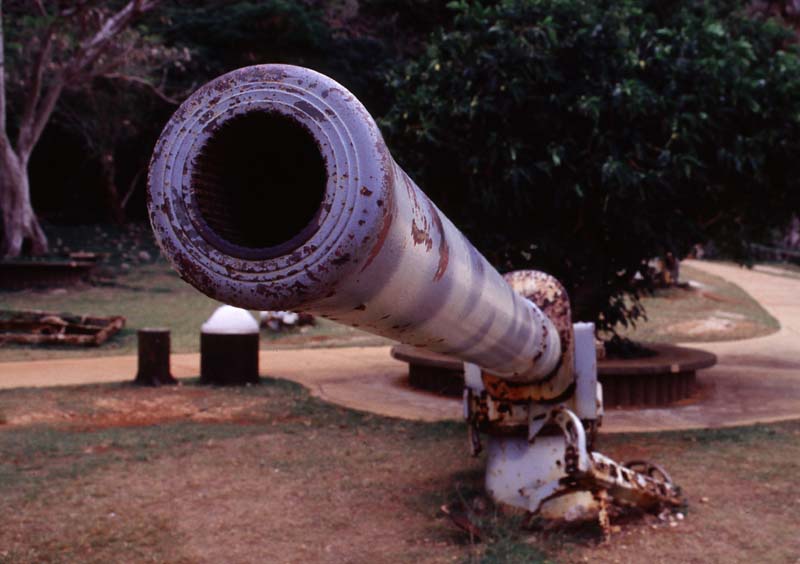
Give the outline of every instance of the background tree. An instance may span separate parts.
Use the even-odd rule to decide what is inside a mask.
[[[435,35],[424,54],[390,75],[390,87],[397,97],[384,122],[394,154],[444,210],[500,269],[539,268],[558,276],[569,288],[577,318],[597,321],[604,329],[633,321],[643,314],[637,298],[648,286],[647,261],[656,256],[684,256],[693,244],[711,239],[730,256],[747,259],[748,242],[768,239],[773,227],[786,224],[800,204],[800,60],[790,32],[772,20],[749,18],[740,2],[677,0],[507,0],[496,2],[454,2],[458,14],[452,27]]]
[[[194,54],[190,74],[199,83],[241,66],[265,63],[288,63],[309,67],[329,75],[344,84],[360,98],[375,115],[387,111],[392,98],[384,81],[385,73],[403,56],[412,56],[423,51],[431,32],[452,21],[453,14],[441,0],[201,0],[165,5],[160,14],[165,15],[154,28],[170,45],[186,45]]]
[[[2,211],[3,235],[0,251],[1,256],[18,256],[27,242],[33,254],[41,254],[47,250],[47,240],[31,204],[28,164],[32,153],[52,115],[64,90],[86,87],[94,77],[122,72],[129,57],[131,43],[120,38],[137,18],[157,5],[160,0],[130,0],[126,2],[67,2],[39,0],[13,2],[0,0],[0,164],[0,207]],[[6,28],[3,21],[4,14],[11,25]]]
[[[753,16],[757,17],[772,18],[778,18],[794,30],[796,35],[800,32],[800,0],[752,0],[748,8],[749,13]]]
[[[151,46],[159,54],[128,73],[146,79],[146,84],[98,77],[76,88],[65,89],[29,163],[32,203],[39,219],[49,224],[72,224],[120,219],[139,220],[145,219],[144,190],[146,168],[154,142],[175,106],[165,102],[151,86],[177,101],[186,92],[220,74],[245,65],[268,62],[282,62],[309,66],[336,78],[359,96],[376,116],[388,111],[392,97],[383,78],[400,56],[414,56],[422,51],[431,31],[452,20],[452,13],[441,0],[264,0],[186,0],[163,3],[136,21],[128,30],[142,48],[131,51],[132,56],[149,53]],[[24,99],[24,93],[16,92],[11,101]],[[8,50],[12,58],[20,54],[18,48]],[[12,130],[16,113],[12,106],[10,114]],[[18,4],[30,12],[32,4]],[[190,61],[183,57],[186,51],[192,54]],[[173,66],[170,56],[179,57]],[[162,73],[169,69],[166,83]]]
[[[130,146],[138,142],[143,132],[153,127],[152,118],[162,113],[164,108],[172,112],[186,92],[172,80],[167,80],[176,71],[181,72],[191,59],[190,50],[184,47],[165,47],[156,36],[143,36],[141,30],[128,30],[116,41],[127,41],[129,45],[127,49],[128,54],[124,66],[111,73],[95,76],[90,85],[78,91],[66,92],[57,106],[53,119],[66,129],[81,136],[86,156],[99,165],[107,219],[117,224],[125,223],[127,217],[126,208],[132,194],[144,177],[149,153],[137,163],[127,186],[120,187],[117,163],[117,150],[130,151]],[[142,77],[154,77],[150,81]],[[156,84],[155,77],[160,77]]]

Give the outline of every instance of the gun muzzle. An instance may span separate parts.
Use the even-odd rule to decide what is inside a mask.
[[[518,294],[394,162],[371,115],[349,91],[328,77],[305,68],[283,65],[261,65],[240,69],[217,78],[190,96],[170,119],[156,145],[150,168],[148,208],[152,225],[161,248],[182,278],[209,296],[223,302],[250,309],[300,309],[409,344],[472,362],[499,377],[522,382],[541,382],[556,369],[561,353],[558,331],[538,307]]]

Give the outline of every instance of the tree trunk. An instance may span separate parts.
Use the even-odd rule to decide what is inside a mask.
[[[0,244],[0,256],[9,257],[18,257],[24,249],[34,255],[40,255],[46,253],[48,249],[47,239],[38,221],[31,204],[29,181],[27,166],[27,159],[21,160],[7,147],[3,160],[3,165],[0,169],[0,210],[2,210],[3,238]]]
[[[123,225],[126,221],[126,216],[119,193],[116,182],[116,174],[115,159],[113,154],[109,153],[101,157],[101,164],[106,192],[107,210],[109,218],[112,222],[118,225]]]

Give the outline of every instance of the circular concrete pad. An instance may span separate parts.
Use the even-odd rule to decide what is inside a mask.
[[[654,352],[653,356],[629,359],[598,359],[598,377],[603,386],[604,403],[607,409],[632,406],[666,406],[691,397],[697,390],[695,371],[713,366],[717,361],[715,354],[702,350],[668,344],[644,343],[645,347]],[[392,358],[408,363],[408,382],[411,388],[429,391],[442,395],[460,397],[464,384],[464,364],[460,359],[407,345],[402,344],[391,347]]]

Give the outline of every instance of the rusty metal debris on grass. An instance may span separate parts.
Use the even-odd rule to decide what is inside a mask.
[[[7,343],[36,345],[59,344],[82,346],[99,346],[124,327],[126,320],[123,316],[102,317],[30,310],[0,310],[0,345]]]

